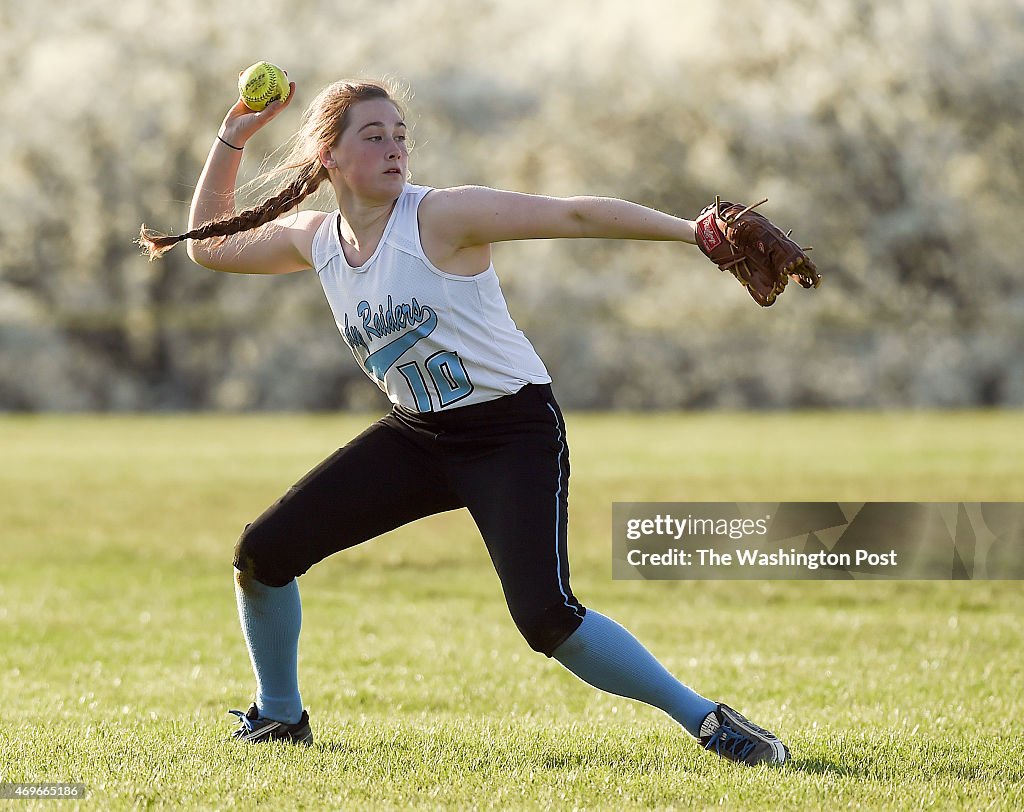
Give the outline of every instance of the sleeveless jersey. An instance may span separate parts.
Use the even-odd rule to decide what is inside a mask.
[[[419,203],[432,189],[407,183],[393,210],[374,254],[361,267],[352,267],[345,258],[339,232],[339,210],[329,214],[316,232],[312,246],[313,262],[340,332],[362,369],[383,390],[394,404],[418,412],[437,412],[511,395],[527,384],[552,382],[536,350],[511,319],[493,264],[476,276],[466,277],[447,273],[433,266],[424,253],[420,239],[417,215]]]

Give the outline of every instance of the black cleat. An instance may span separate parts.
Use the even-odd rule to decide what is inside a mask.
[[[716,709],[710,713],[703,721],[700,732],[700,740],[705,749],[713,751],[723,758],[753,766],[762,763],[782,765],[790,760],[789,750],[774,734],[752,723],[733,709],[723,704],[718,704]]]
[[[255,702],[246,713],[236,710],[229,710],[228,713],[238,716],[242,724],[231,734],[231,740],[251,742],[283,741],[294,744],[308,746],[312,744],[313,740],[308,714],[304,709],[298,723],[289,724],[260,717]]]

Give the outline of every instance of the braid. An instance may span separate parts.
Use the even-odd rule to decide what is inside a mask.
[[[270,171],[260,175],[252,184],[268,182],[273,178],[287,177],[294,171],[299,171],[294,180],[260,205],[233,216],[205,223],[199,227],[179,235],[166,235],[148,228],[143,223],[137,242],[153,261],[179,242],[187,239],[200,240],[225,237],[258,228],[297,206],[304,199],[315,192],[329,175],[318,158],[321,146],[337,144],[349,121],[349,111],[353,105],[364,100],[383,99],[390,101],[404,118],[403,106],[399,98],[408,94],[393,82],[360,81],[356,82],[338,81],[324,88],[305,111],[299,131],[293,136],[294,144],[286,156]]]
[[[304,199],[315,192],[328,175],[320,163],[308,165],[301,170],[297,178],[259,206],[244,211],[234,216],[208,222],[197,228],[178,235],[166,235],[148,228],[143,223],[137,243],[148,253],[151,261],[159,257],[179,242],[187,239],[203,240],[215,237],[223,237],[258,228],[297,206]]]

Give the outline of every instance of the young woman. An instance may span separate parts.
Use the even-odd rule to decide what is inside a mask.
[[[408,184],[407,128],[400,103],[381,84],[337,82],[324,89],[305,112],[295,146],[280,168],[293,174],[291,182],[261,206],[236,215],[234,190],[244,144],[296,97],[252,113],[240,99],[226,115],[197,184],[186,234],[167,237],[143,228],[140,241],[154,257],[185,239],[190,258],[206,268],[233,273],[278,274],[313,269],[319,277],[342,335],[357,362],[394,403],[391,412],[316,467],[243,531],[234,555],[237,605],[257,684],[255,700],[232,737],[249,742],[280,740],[309,744],[313,738],[297,685],[297,653],[301,614],[297,578],[322,559],[424,516],[466,506],[477,524],[500,579],[511,617],[529,644],[595,687],[662,708],[707,748],[742,764],[785,763],[790,756],[783,742],[725,705],[705,699],[678,681],[623,627],[579,602],[570,588],[566,534],[569,463],[565,426],[543,362],[509,315],[491,260],[491,243],[510,240],[589,237],[695,242],[694,223],[622,200],[592,197],[552,198],[477,187],[436,189]],[[324,182],[332,186],[338,207],[332,212],[292,210]]]

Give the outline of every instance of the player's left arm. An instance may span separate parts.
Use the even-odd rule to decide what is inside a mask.
[[[624,200],[604,197],[553,197],[498,190],[484,187],[467,186],[432,191],[423,201],[420,208],[420,224],[455,249],[513,240],[568,238],[597,238],[696,242],[694,222]]]

